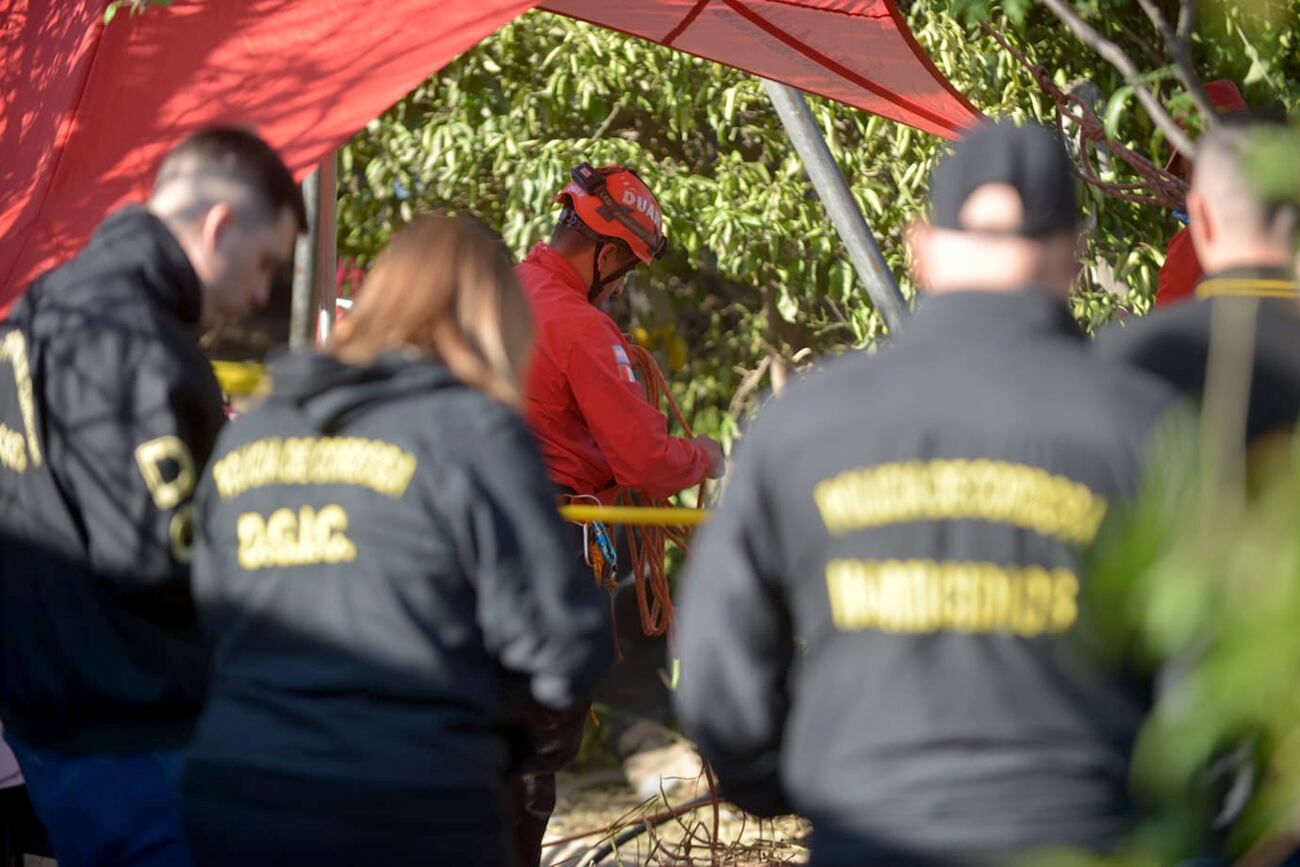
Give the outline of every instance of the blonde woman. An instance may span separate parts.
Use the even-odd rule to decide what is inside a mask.
[[[529,312],[500,239],[472,218],[422,217],[399,234],[377,261],[360,301],[325,355],[289,355],[272,367],[273,391],[267,402],[224,432],[197,497],[194,590],[205,632],[214,646],[213,683],[192,749],[183,786],[186,825],[198,864],[510,864],[501,785],[513,759],[509,708],[528,697],[558,710],[586,697],[609,656],[602,596],[590,578],[577,572],[538,452],[515,409],[531,335]]]

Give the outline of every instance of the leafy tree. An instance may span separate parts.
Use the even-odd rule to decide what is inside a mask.
[[[395,225],[419,210],[437,207],[473,209],[497,227],[519,256],[546,235],[555,212],[550,199],[579,161],[624,162],[639,168],[664,200],[672,252],[647,275],[634,277],[626,323],[669,362],[679,397],[698,430],[730,437],[760,392],[803,363],[852,346],[871,347],[884,333],[757,80],[736,71],[577,21],[530,12],[438,73],[357,136],[340,153],[339,253],[367,263]],[[941,143],[936,138],[816,97],[811,107],[905,291],[911,297],[903,235],[907,223],[922,214],[928,177]],[[1110,201],[1092,189],[1086,197],[1090,226],[1087,270],[1075,308],[1088,328],[1104,323],[1120,305],[1141,312],[1149,305],[1165,243],[1178,224],[1162,209]],[[1018,63],[966,19],[971,2],[914,3],[908,11],[914,32],[942,71],[987,114],[1051,119],[1053,104]],[[1202,11],[1206,37],[1193,46],[1202,77],[1234,77],[1252,101],[1295,106],[1300,99],[1300,79],[1292,62],[1297,34],[1271,13],[1298,14],[1298,0],[1272,0],[1253,12],[1235,4]],[[1162,165],[1170,153],[1159,130],[1135,105],[1122,75],[1080,45],[1045,8],[1010,5],[1014,18],[995,8],[987,20],[1054,74],[1061,87],[1086,78],[1104,98],[1099,109],[1117,139]],[[1171,65],[1151,46],[1156,40],[1147,18],[1129,3],[1092,0],[1078,7],[1089,22],[1149,67],[1145,80],[1176,114],[1189,114],[1191,99],[1176,87]]]

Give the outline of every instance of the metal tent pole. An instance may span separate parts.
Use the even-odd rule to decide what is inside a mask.
[[[319,266],[317,251],[319,234],[318,215],[318,193],[320,185],[320,173],[318,169],[311,172],[303,182],[302,189],[307,211],[307,231],[297,239],[294,258],[294,268],[289,340],[291,349],[296,350],[308,349],[314,347],[314,330]]]
[[[763,83],[785,129],[834,225],[875,308],[882,316],[891,333],[897,333],[907,315],[908,307],[870,229],[826,143],[800,90],[765,78]]]
[[[318,217],[319,237],[317,247],[319,279],[316,331],[317,344],[323,346],[331,336],[335,322],[337,294],[337,180],[336,175],[337,155],[332,150],[320,165],[321,180],[317,213]]]
[[[335,156],[332,152],[303,182],[303,194],[307,212],[308,230],[296,240],[290,331],[290,347],[296,350],[312,348],[327,339],[334,323],[336,288]]]

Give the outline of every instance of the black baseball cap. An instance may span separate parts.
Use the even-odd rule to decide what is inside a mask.
[[[932,225],[938,228],[959,231],[978,231],[1038,239],[1062,231],[1076,230],[1081,221],[1076,185],[1069,157],[1057,134],[1036,123],[1021,125],[1006,120],[979,126],[957,143],[953,152],[942,160],[933,175],[931,187]],[[1015,229],[993,232],[962,225],[960,214],[969,196],[979,187],[993,183],[1010,185],[1018,192],[1023,208],[1021,225]]]

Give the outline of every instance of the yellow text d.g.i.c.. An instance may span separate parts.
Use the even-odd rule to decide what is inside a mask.
[[[357,552],[354,543],[345,535],[349,522],[347,512],[336,503],[316,509],[305,505],[297,509],[279,508],[266,517],[256,512],[242,513],[237,520],[236,531],[239,542],[238,558],[240,566],[247,570],[292,567],[316,564],[335,564],[355,561]]]

